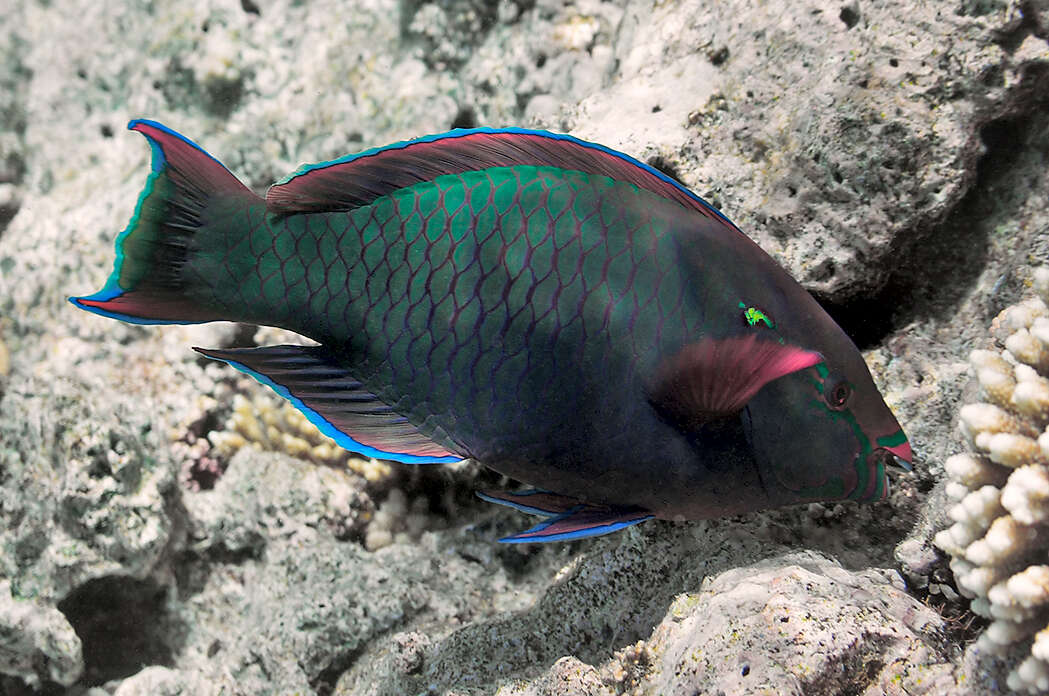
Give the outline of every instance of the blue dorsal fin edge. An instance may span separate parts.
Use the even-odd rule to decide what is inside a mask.
[[[455,129],[442,133],[428,135],[366,150],[319,163],[301,165],[298,169],[275,183],[272,188],[284,186],[303,176],[337,166],[347,164],[386,153],[409,148],[414,145],[454,140],[479,134],[532,136],[566,142],[616,158],[655,177],[664,183],[673,187],[700,207],[711,213],[735,230],[739,231],[735,224],[719,210],[676,180],[659,170],[626,154],[600,144],[580,139],[570,135],[517,127],[479,127],[466,129]]]
[[[237,359],[241,356],[265,355],[268,350],[293,363],[298,358],[309,355],[310,347],[296,346],[270,346],[265,348],[216,350],[193,347],[195,351],[207,357],[224,362],[264,384],[288,401],[324,434],[346,450],[365,456],[411,464],[429,464],[454,463],[462,461],[463,457],[451,455],[447,456],[417,455],[377,448],[364,443],[337,427],[303,399],[297,398],[288,387],[277,382],[269,376]],[[406,420],[390,412],[388,421],[391,426],[406,425]]]

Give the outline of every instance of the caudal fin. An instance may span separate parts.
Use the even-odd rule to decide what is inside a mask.
[[[186,286],[194,281],[183,273],[188,256],[197,245],[194,238],[206,227],[217,200],[225,202],[239,198],[249,205],[262,204],[262,200],[247,188],[219,162],[190,140],[158,123],[146,120],[133,120],[127,128],[144,134],[152,149],[152,169],[128,226],[117,238],[114,269],[102,290],[91,295],[68,298],[79,308],[101,315],[141,324],[196,323],[226,318],[194,299]]]

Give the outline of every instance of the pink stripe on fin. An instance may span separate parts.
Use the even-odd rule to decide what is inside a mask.
[[[633,507],[624,507],[580,505],[578,509],[572,510],[541,523],[523,532],[498,540],[503,543],[514,543],[567,541],[612,533],[624,528],[654,518],[653,513]]]
[[[655,169],[615,150],[566,135],[517,128],[458,130],[399,143],[316,165],[305,165],[297,172],[271,187],[266,196],[268,209],[281,213],[347,210],[363,206],[396,190],[443,175],[500,167],[525,165],[554,167],[610,177],[617,181],[633,184],[721,222],[738,233],[737,228],[718,211],[686,188]]]
[[[104,316],[109,316],[127,321],[146,320],[140,323],[150,323],[154,320],[160,323],[189,323],[215,321],[223,318],[208,309],[195,305],[188,299],[160,292],[147,290],[129,290],[105,300],[98,299],[94,296],[70,298],[73,303],[82,309]]]
[[[255,195],[217,160],[197,145],[183,136],[156,122],[145,120],[135,120],[128,124],[128,129],[140,132],[160,148],[162,158],[160,162],[154,156],[153,167],[155,171],[165,163],[170,164],[169,175],[180,189],[194,190],[209,194],[216,191],[232,194],[246,195],[255,200]]]

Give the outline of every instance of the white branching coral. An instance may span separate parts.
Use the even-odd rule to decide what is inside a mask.
[[[429,503],[423,495],[410,500],[400,488],[395,488],[390,491],[388,498],[379,507],[373,519],[367,528],[364,539],[365,548],[371,551],[387,546],[397,541],[418,540],[426,529],[434,527],[440,523],[429,514]]]
[[[1024,656],[1008,678],[1008,687],[1018,692],[1043,693],[1049,691],[1049,439],[1049,437],[1049,266],[1034,270],[1033,283],[1036,296],[1004,310],[992,323],[991,332],[1003,351],[974,350],[970,358],[984,402],[962,406],[958,425],[976,451],[951,456],[944,465],[949,478],[945,492],[956,502],[948,514],[955,524],[937,534],[935,544],[952,556],[951,567],[961,592],[972,599],[971,610],[992,620],[976,647],[989,652]]]

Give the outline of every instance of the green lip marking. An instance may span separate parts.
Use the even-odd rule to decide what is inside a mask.
[[[895,431],[894,434],[877,438],[876,443],[879,447],[884,447],[886,448],[900,445],[906,442],[907,438],[902,429]]]

